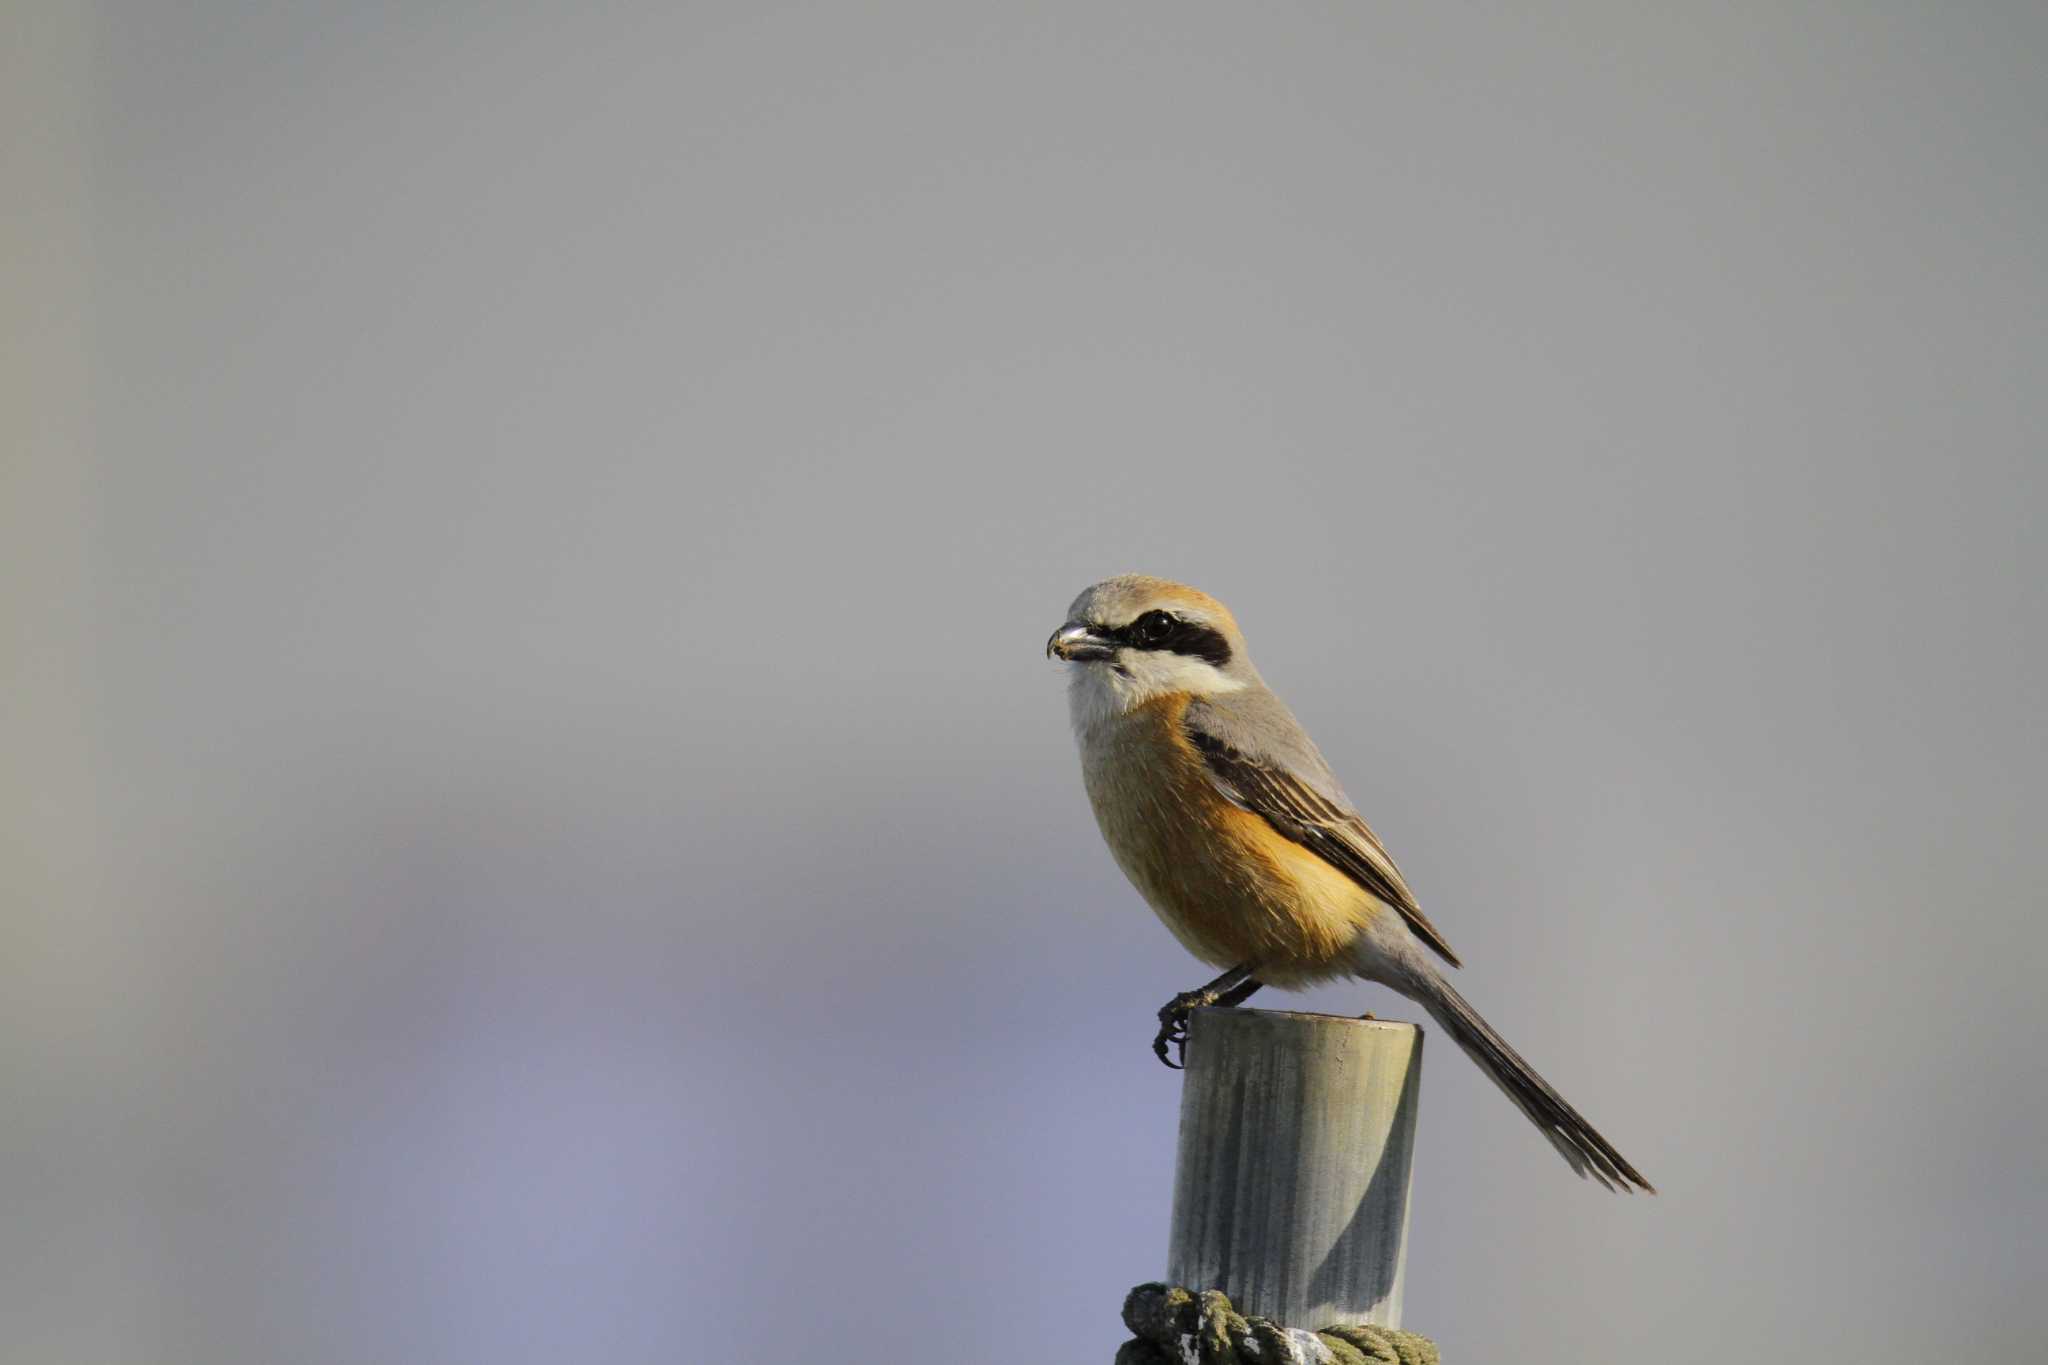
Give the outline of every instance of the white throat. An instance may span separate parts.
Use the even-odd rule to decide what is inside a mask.
[[[1247,683],[1231,678],[1204,660],[1178,654],[1122,649],[1115,661],[1103,660],[1070,666],[1069,693],[1070,718],[1077,737],[1085,740],[1089,734],[1157,697],[1181,693],[1202,697],[1241,691]]]

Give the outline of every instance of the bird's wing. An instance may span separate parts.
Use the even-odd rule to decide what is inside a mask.
[[[1338,792],[1329,795],[1285,765],[1243,751],[1190,717],[1185,732],[1204,760],[1212,782],[1231,803],[1262,818],[1279,834],[1311,851],[1399,912],[1410,929],[1453,967],[1462,965],[1446,940],[1423,913],[1399,871],[1378,838]]]

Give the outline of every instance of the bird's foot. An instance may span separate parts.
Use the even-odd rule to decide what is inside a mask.
[[[1221,996],[1215,989],[1204,988],[1180,993],[1158,1011],[1160,1028],[1153,1042],[1153,1050],[1161,1062],[1172,1069],[1184,1069],[1188,1022],[1192,1010],[1214,1005]],[[1173,1048],[1174,1056],[1169,1056],[1169,1047]]]

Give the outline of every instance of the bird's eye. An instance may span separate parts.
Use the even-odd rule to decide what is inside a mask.
[[[1156,645],[1168,637],[1176,623],[1176,619],[1171,613],[1161,610],[1155,610],[1143,614],[1133,623],[1132,631],[1133,641],[1143,647]]]

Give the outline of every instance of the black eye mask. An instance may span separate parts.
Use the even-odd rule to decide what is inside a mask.
[[[1124,627],[1112,630],[1105,629],[1101,633],[1130,648],[1156,652],[1169,652],[1202,659],[1218,669],[1227,665],[1232,656],[1229,644],[1221,633],[1207,626],[1181,618],[1167,611],[1155,610],[1144,613]]]

